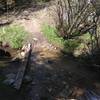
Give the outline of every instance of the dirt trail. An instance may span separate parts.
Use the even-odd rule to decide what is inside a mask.
[[[28,30],[28,32],[33,34],[33,35],[37,33],[38,33],[42,32],[40,30],[40,25],[38,20],[34,18],[34,19],[29,20],[25,20],[23,21],[23,25],[25,28],[27,32]]]
[[[27,41],[32,43],[35,50],[39,49],[38,50],[41,48],[46,48],[51,44],[49,43],[48,42],[45,37],[44,37],[42,32],[41,31],[41,27],[40,20],[39,20],[35,18],[28,20],[24,20],[23,19],[22,26],[24,26],[25,30],[29,33],[29,37],[28,35]]]

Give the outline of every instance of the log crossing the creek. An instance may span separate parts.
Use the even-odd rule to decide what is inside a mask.
[[[18,91],[20,89],[23,81],[24,76],[26,72],[28,66],[29,60],[31,54],[32,48],[31,49],[31,44],[29,44],[28,43],[26,52],[25,57],[21,64],[15,79],[14,85],[13,83],[14,89],[15,87]]]

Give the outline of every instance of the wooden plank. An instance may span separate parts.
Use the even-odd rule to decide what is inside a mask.
[[[31,53],[31,47],[30,49],[27,53],[24,60],[23,62],[22,60],[22,64],[21,64],[15,79],[15,81],[13,85],[15,89],[16,88],[18,91],[20,89],[23,81],[23,78],[27,69],[28,63]]]

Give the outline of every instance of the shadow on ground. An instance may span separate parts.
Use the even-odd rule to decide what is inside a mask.
[[[59,100],[59,99],[63,100],[67,100],[72,92],[74,87],[77,87],[75,86],[82,88],[82,89],[93,88],[93,84],[95,81],[99,81],[98,76],[100,75],[97,72],[87,68],[87,67],[84,63],[80,63],[80,60],[67,55],[64,55],[58,52],[54,52],[49,50],[45,51],[36,51],[38,52],[33,51],[31,56],[29,60],[29,64],[26,72],[24,78],[21,88],[19,91],[15,89],[11,86],[0,85],[0,98],[4,98],[1,100],[13,100],[16,96],[16,100]],[[16,72],[18,67],[19,67],[19,63],[18,62],[14,62],[13,61],[12,66],[0,68],[0,76],[4,75],[5,74],[12,73]],[[75,98],[77,98],[76,96]]]
[[[32,12],[30,13],[34,12],[44,9],[45,7],[49,7],[50,6],[50,2],[43,3],[39,3],[31,1],[29,2],[30,1],[24,2],[19,1],[19,2],[16,3],[11,5],[10,7],[4,4],[3,3],[4,8],[4,10],[2,6],[2,8],[0,8],[1,9],[0,13],[0,17],[2,15],[6,16],[8,13],[8,15],[12,14],[13,17],[13,15],[17,16],[22,14],[24,10],[25,11],[29,11],[29,13]]]
[[[98,81],[97,77],[98,77],[99,74],[97,72],[87,69],[86,66],[83,65],[79,63],[79,60],[75,59],[72,58],[74,57],[65,56],[61,54],[58,55],[57,53],[45,52],[34,52],[32,55],[30,64],[29,65],[29,70],[27,73],[28,76],[32,78],[30,82],[26,81],[26,82],[24,85],[25,96],[25,100],[59,100],[56,98],[61,98],[61,100],[65,100],[68,99],[69,95],[72,93],[73,87],[77,86],[83,88],[87,89],[88,88],[92,88],[93,84],[94,81]]]

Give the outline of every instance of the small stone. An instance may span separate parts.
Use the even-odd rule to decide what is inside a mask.
[[[7,85],[12,85],[13,84],[15,80],[13,79],[7,79],[2,82]]]
[[[65,81],[62,82],[65,86],[66,82]]]
[[[28,17],[24,17],[25,20],[30,20],[30,18]]]
[[[48,65],[49,64],[53,64],[54,62],[51,60],[47,60]]]
[[[31,77],[27,75],[27,77],[26,75],[24,79],[28,82],[32,81],[32,78]]]
[[[52,92],[52,88],[49,88],[48,91],[51,92]]]
[[[23,14],[23,16],[28,16],[29,14],[29,12],[28,11],[24,11]]]
[[[16,75],[12,73],[10,74],[8,74],[6,75],[7,79],[14,79]]]
[[[37,83],[33,81],[31,84],[34,85]]]
[[[56,46],[54,49],[57,50]]]
[[[52,47],[52,44],[51,44],[48,46]]]
[[[34,41],[38,41],[38,39],[37,38],[33,38]]]

